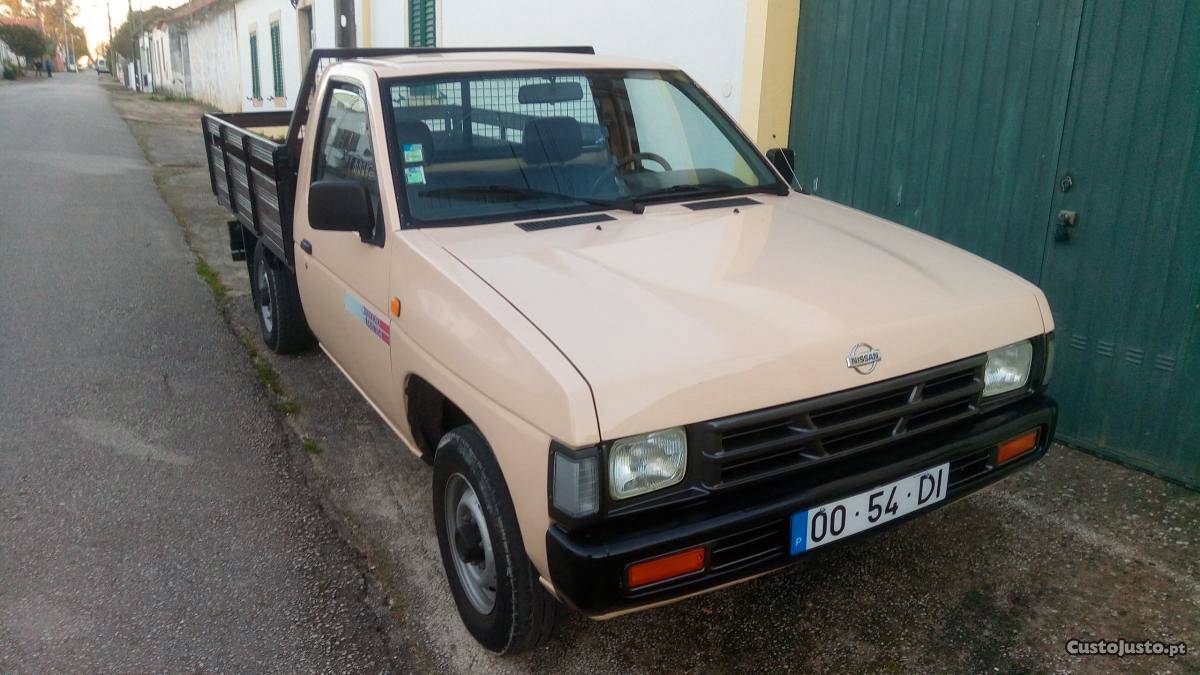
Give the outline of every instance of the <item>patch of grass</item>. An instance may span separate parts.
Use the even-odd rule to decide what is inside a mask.
[[[152,101],[170,103],[193,103],[194,101],[187,97],[178,96],[170,94],[151,94],[148,98]]]
[[[211,267],[203,255],[197,253],[195,268],[196,272],[209,287],[215,298],[220,302],[224,302],[228,293],[228,289],[221,280],[216,270]]]
[[[270,404],[272,409],[288,415],[296,413],[300,410],[300,403],[289,395],[282,383],[279,373],[267,359],[261,355],[250,333],[245,330],[235,329],[240,344],[251,360],[259,380],[276,397]]]
[[[302,448],[307,454],[314,455],[320,454],[323,450],[315,439],[311,437],[304,437],[302,440]]]

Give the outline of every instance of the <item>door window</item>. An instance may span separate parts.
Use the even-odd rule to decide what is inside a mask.
[[[377,193],[376,174],[365,97],[357,87],[337,83],[330,92],[321,131],[321,143],[313,174],[313,180],[360,180],[367,184],[369,189]]]
[[[325,111],[320,131],[318,151],[314,162],[312,180],[345,180],[362,181],[372,198],[375,212],[376,232],[375,243],[382,244],[380,237],[382,217],[381,203],[365,96],[361,89],[354,85],[335,82],[331,86],[325,105]]]

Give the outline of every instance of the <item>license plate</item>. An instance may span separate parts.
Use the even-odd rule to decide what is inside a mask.
[[[945,498],[949,472],[949,462],[871,490],[793,514],[791,518],[791,532],[790,553],[796,555],[875,527],[941,501]]]

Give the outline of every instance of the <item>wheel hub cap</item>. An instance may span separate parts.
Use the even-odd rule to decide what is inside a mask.
[[[482,614],[488,614],[494,609],[496,600],[496,580],[495,559],[484,511],[475,491],[462,474],[454,474],[448,481],[444,501],[444,509],[446,533],[451,546],[451,554],[455,573],[471,605]]]
[[[271,305],[271,301],[268,274],[265,269],[260,272],[258,283],[258,295],[261,315],[264,325],[268,332],[272,330],[273,326],[273,311]]]

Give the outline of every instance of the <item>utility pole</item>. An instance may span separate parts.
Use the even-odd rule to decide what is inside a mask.
[[[133,15],[132,0],[128,0],[128,8],[127,23],[129,27],[131,35],[131,57],[133,61],[133,70],[135,81],[134,91],[141,91],[141,76],[139,71],[138,46],[137,42],[138,32],[134,30],[133,22],[134,18]]]
[[[64,0],[60,5],[62,12],[62,39],[61,43],[63,54],[62,54],[64,61],[64,70],[66,70],[69,57],[69,44],[70,38],[67,32],[66,4]]]
[[[108,41],[106,47],[106,57],[108,64],[108,66],[111,76],[112,70],[115,66],[115,63],[112,57],[113,47],[113,36],[111,10],[111,0],[106,0],[106,6],[108,33]]]

